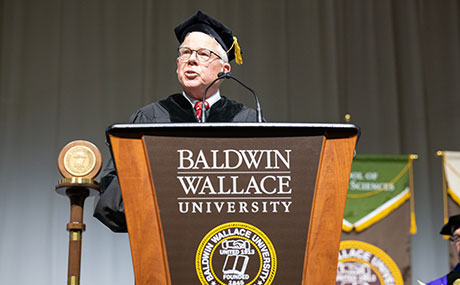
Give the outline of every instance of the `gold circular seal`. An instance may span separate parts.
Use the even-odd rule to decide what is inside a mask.
[[[397,265],[389,255],[381,249],[376,246],[365,242],[354,240],[348,240],[344,241],[341,241],[340,246],[336,279],[336,285],[349,284],[364,284],[375,285],[386,284],[403,285],[404,283],[402,275]]]
[[[278,264],[275,248],[267,235],[255,226],[242,222],[231,222],[219,225],[207,233],[200,243],[196,252],[195,267],[201,285],[271,285],[275,277]]]
[[[100,171],[102,163],[102,158],[100,153],[96,146],[87,141],[78,140],[69,143],[60,152],[58,160],[58,165],[60,172],[64,177],[69,178],[75,177],[94,178]]]

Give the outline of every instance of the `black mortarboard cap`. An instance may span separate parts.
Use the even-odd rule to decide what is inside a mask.
[[[236,58],[236,62],[240,64],[242,63],[241,54],[240,48],[239,48],[236,37],[234,37],[231,30],[223,24],[199,10],[195,15],[191,17],[181,24],[175,27],[174,31],[179,42],[182,43],[187,35],[188,34],[195,31],[202,32],[211,36],[220,44],[227,53],[228,59],[230,61]]]
[[[448,223],[443,226],[440,232],[440,234],[445,235],[453,235],[454,232],[459,228],[460,228],[460,215],[457,215],[449,217]]]

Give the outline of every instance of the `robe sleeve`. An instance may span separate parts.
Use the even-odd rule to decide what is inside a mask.
[[[112,156],[101,174],[100,194],[95,201],[95,206],[93,216],[100,221],[114,232],[127,232],[127,226],[125,217],[124,206],[122,198],[121,190],[118,179],[116,168]],[[147,107],[144,110],[140,109],[131,116],[129,123],[146,123],[153,120],[155,108]]]
[[[108,163],[101,176],[100,191],[100,195],[95,203],[95,209],[93,215],[96,218],[113,231],[116,232],[127,232],[127,228],[124,211],[124,207],[122,199],[121,192],[115,167],[112,158],[111,158]]]
[[[447,285],[447,275],[442,277],[427,283],[425,284],[428,285]]]

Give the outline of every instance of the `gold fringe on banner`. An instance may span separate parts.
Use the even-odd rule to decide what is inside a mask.
[[[442,171],[443,191],[443,208],[444,220],[444,224],[447,224],[448,222],[448,206],[447,187],[447,182],[444,168],[445,162],[445,152],[443,151],[437,151],[437,156],[440,156],[442,159],[442,168],[441,166]],[[444,239],[448,239],[449,237],[450,236],[444,235]]]
[[[411,197],[410,192],[406,192],[406,193],[390,206],[381,211],[380,213],[372,218],[361,224],[356,225],[355,224],[354,229],[356,232],[360,232],[366,229],[372,225],[386,217],[389,214],[400,206],[408,199]],[[350,230],[345,230],[348,228],[346,227],[342,227],[342,229],[346,231],[352,231]]]
[[[414,202],[415,198],[414,193],[414,189],[413,168],[413,161],[414,159],[418,159],[418,155],[412,153],[409,157],[409,175],[410,187],[409,185],[410,191],[410,197],[411,195],[410,202],[410,219],[411,223],[410,228],[410,234],[413,234],[412,235],[417,233],[417,228],[415,216],[415,209]]]

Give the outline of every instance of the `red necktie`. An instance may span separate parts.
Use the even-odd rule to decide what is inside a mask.
[[[194,108],[196,112],[198,119],[201,120],[202,106],[202,101],[197,101],[194,106]],[[205,108],[206,110],[209,109],[209,104],[206,100],[205,102]]]

